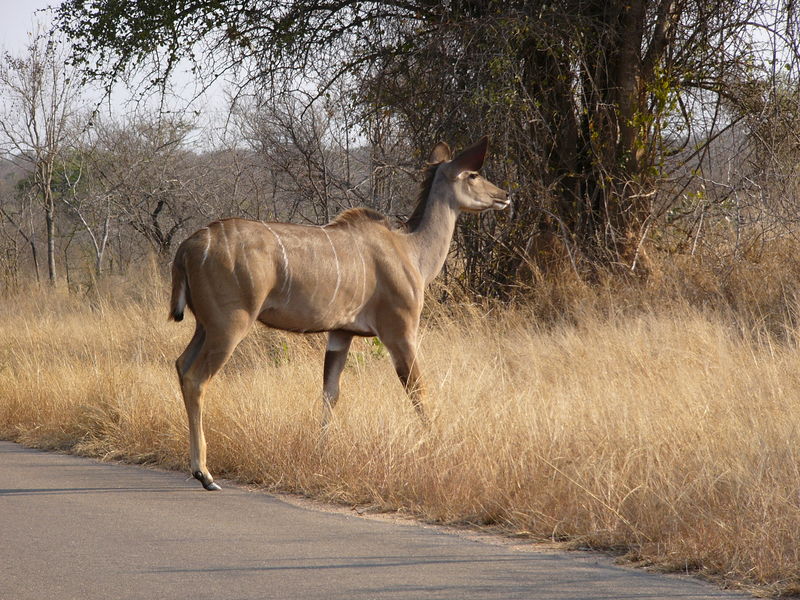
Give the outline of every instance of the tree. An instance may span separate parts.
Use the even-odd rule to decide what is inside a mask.
[[[292,0],[278,4],[261,0],[186,0],[166,4],[152,0],[123,6],[111,0],[65,0],[59,10],[59,24],[76,43],[76,58],[90,75],[112,81],[133,66],[147,64],[153,82],[162,82],[182,57],[192,60],[197,71],[213,77],[228,69],[276,94],[290,87],[299,78],[321,96],[337,81],[349,85],[366,129],[389,114],[420,153],[440,137],[460,145],[489,132],[502,159],[495,161],[494,179],[518,183],[515,217],[499,227],[492,221],[464,221],[460,237],[467,260],[483,267],[466,273],[468,287],[487,294],[512,282],[530,236],[544,230],[557,234],[570,251],[587,265],[641,267],[643,242],[654,222],[681,196],[659,184],[671,175],[670,168],[692,172],[708,144],[740,118],[731,107],[746,106],[748,88],[769,78],[770,65],[785,61],[796,74],[797,32],[793,3],[777,4],[768,0],[459,0],[443,3],[420,0],[384,2]],[[692,105],[715,117],[703,125]]]
[[[349,102],[349,93],[332,89],[325,97],[307,103],[292,97],[266,97],[238,98],[233,108],[233,120],[240,140],[254,152],[263,168],[269,171],[273,189],[270,219],[295,220],[319,224],[327,223],[342,210],[356,206],[366,206],[391,213],[394,207],[393,200],[397,186],[389,176],[390,162],[397,158],[386,147],[388,137],[374,130],[372,142],[366,149],[353,128],[356,119]]]
[[[21,179],[17,183],[13,194],[7,192],[3,194],[3,200],[0,204],[0,215],[11,227],[14,233],[7,234],[14,246],[16,246],[16,236],[20,236],[30,249],[34,272],[37,284],[41,282],[38,249],[33,215],[35,211],[34,206],[37,202],[31,195],[31,190],[28,184],[29,181],[20,175]],[[16,260],[12,268],[16,271]]]
[[[211,211],[203,206],[200,192],[207,175],[195,154],[186,148],[186,141],[194,125],[180,117],[161,116],[153,114],[134,114],[122,119],[95,118],[93,144],[86,156],[96,199],[102,198],[102,204],[114,212],[121,223],[131,228],[160,256],[167,256],[171,251],[178,235],[195,216],[209,218]]]
[[[111,196],[104,187],[101,179],[92,177],[92,166],[97,155],[90,139],[86,139],[79,147],[59,165],[55,185],[60,201],[69,209],[69,213],[77,219],[90,242],[94,257],[94,271],[96,277],[100,277],[103,271],[104,261],[111,232],[112,222],[116,217],[111,200]]]
[[[51,284],[56,284],[55,240],[56,204],[53,188],[58,156],[69,145],[70,136],[75,130],[72,121],[76,115],[80,104],[79,78],[66,62],[66,49],[55,38],[36,33],[23,57],[6,53],[0,67],[0,128],[2,151],[6,156],[27,162],[32,172],[33,188],[40,199],[44,212],[46,228],[48,277]]]

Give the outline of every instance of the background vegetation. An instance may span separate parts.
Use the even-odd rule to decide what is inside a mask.
[[[180,240],[209,221],[228,216],[322,224],[350,206],[367,205],[402,220],[416,194],[415,174],[434,143],[442,139],[459,148],[487,133],[492,141],[487,176],[514,193],[514,212],[462,218],[444,274],[432,289],[421,351],[431,394],[432,427],[419,427],[378,342],[360,342],[349,359],[333,430],[323,446],[318,436],[322,340],[261,331],[246,341],[210,391],[209,440],[212,472],[240,480],[447,522],[495,526],[510,534],[620,551],[640,563],[692,571],[771,594],[800,592],[800,462],[798,458],[798,183],[800,68],[796,5],[791,2],[716,0],[361,2],[190,0],[160,1],[64,0],[56,10],[54,31],[40,33],[23,54],[3,56],[0,71],[0,311],[0,436],[32,445],[186,468],[186,426],[172,364],[190,336],[187,328],[165,323],[165,271]],[[213,115],[174,90],[187,73],[195,90],[225,82],[225,109]],[[87,83],[134,85],[142,100],[111,110],[88,91]]]
[[[607,271],[649,278],[653,253],[696,256],[707,252],[717,274],[761,251],[770,240],[795,234],[799,52],[794,2],[709,0],[408,2],[218,1],[135,2],[66,0],[57,7],[54,31],[37,39],[26,54],[6,57],[0,77],[5,155],[28,182],[17,189],[12,176],[3,192],[3,254],[11,272],[39,267],[52,282],[92,263],[95,273],[119,270],[153,250],[167,261],[177,241],[209,220],[229,215],[323,223],[345,207],[365,204],[392,214],[406,215],[414,174],[433,145],[442,138],[458,148],[488,133],[494,157],[486,168],[491,179],[515,192],[515,212],[461,221],[448,280],[466,294],[510,298],[529,274],[558,278],[565,269],[588,281]],[[140,95],[158,91],[161,102],[135,104],[109,114],[103,105],[89,102],[80,81],[95,81],[110,89],[122,82],[138,82]],[[201,106],[181,103],[174,92],[175,73],[201,88],[224,80],[230,97],[223,114],[210,119]]]

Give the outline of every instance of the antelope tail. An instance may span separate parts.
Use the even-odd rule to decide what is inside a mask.
[[[172,285],[170,307],[169,319],[178,322],[182,321],[184,317],[184,312],[187,302],[187,281],[185,269],[183,265],[183,255],[178,251],[172,265]]]

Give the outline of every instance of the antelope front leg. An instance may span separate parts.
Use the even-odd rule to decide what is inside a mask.
[[[422,400],[424,396],[424,388],[420,371],[416,358],[416,350],[413,338],[405,338],[391,341],[383,340],[392,357],[396,372],[420,419],[423,423],[427,424],[428,420],[423,407]]]
[[[332,415],[332,410],[338,400],[340,377],[345,365],[347,356],[353,335],[349,333],[340,331],[331,331],[329,335],[324,361],[323,384],[323,392],[322,396],[323,404],[322,426],[323,430],[327,428]]]

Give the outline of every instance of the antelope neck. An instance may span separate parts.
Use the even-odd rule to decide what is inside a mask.
[[[418,267],[426,285],[438,275],[442,268],[446,259],[454,232],[458,213],[452,193],[445,181],[439,175],[432,185],[424,212],[420,223],[409,235],[409,240],[416,255]]]

